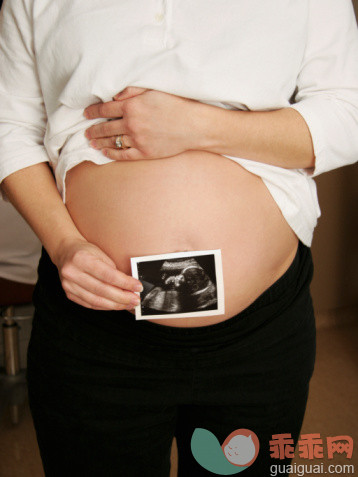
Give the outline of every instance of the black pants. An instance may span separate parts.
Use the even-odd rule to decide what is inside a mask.
[[[270,465],[289,463],[291,459],[279,460],[270,456],[270,441],[273,434],[291,434],[296,444],[299,435],[306,406],[309,384],[315,362],[315,322],[309,286],[312,278],[313,268],[311,250],[300,242],[295,259],[287,271],[251,305],[239,314],[221,323],[196,328],[176,328],[144,321],[136,321],[128,311],[99,311],[87,309],[67,299],[62,289],[57,270],[44,249],[39,266],[39,276],[34,295],[35,313],[28,353],[27,375],[30,405],[46,477],[112,477],[168,477],[170,468],[170,452],[173,436],[177,437],[179,457],[179,477],[214,475],[196,462],[191,451],[191,437],[195,428],[203,428],[213,433],[221,445],[228,435],[237,429],[249,429],[259,437],[260,450],[256,461],[243,472],[245,476],[265,477],[270,475]]]

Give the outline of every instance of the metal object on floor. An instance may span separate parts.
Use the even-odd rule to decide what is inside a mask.
[[[5,321],[3,325],[4,355],[5,371],[7,375],[14,376],[18,374],[20,370],[19,345],[18,329],[18,325],[14,318],[14,306],[10,306],[5,310],[4,317]]]
[[[18,319],[27,319],[32,318],[32,314],[23,316],[15,316],[17,307],[11,306],[5,308],[2,314],[3,321],[2,328],[3,332],[4,354],[4,369],[5,373],[0,373],[0,417],[8,407],[11,421],[14,425],[19,423],[22,408],[27,396],[27,388],[25,370],[20,370],[19,339],[19,330]]]

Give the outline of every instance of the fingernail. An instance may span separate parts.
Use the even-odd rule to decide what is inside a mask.
[[[85,118],[89,119],[87,118],[89,118],[88,112],[85,110],[83,114]]]
[[[133,301],[131,303],[132,305],[137,306],[140,304],[140,300],[138,297],[137,299],[133,299]]]
[[[90,134],[88,130],[86,130],[85,135],[87,138],[90,138]]]
[[[134,287],[134,291],[141,292],[143,291],[143,285],[141,284],[139,284]]]
[[[89,144],[90,146],[91,147],[96,149],[97,148],[97,144],[95,140],[91,140]]]

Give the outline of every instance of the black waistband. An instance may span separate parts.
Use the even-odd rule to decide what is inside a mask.
[[[309,288],[313,273],[313,266],[310,248],[299,241],[297,252],[291,264],[284,274],[258,297],[253,303],[236,315],[224,321],[210,325],[188,328],[167,326],[144,320],[136,320],[133,314],[125,310],[121,311],[106,311],[92,310],[78,305],[67,298],[62,288],[57,268],[52,262],[45,249],[43,247],[38,269],[39,276],[34,295],[34,303],[47,303],[48,307],[63,316],[77,316],[76,324],[87,323],[109,329],[114,329],[119,332],[134,329],[136,333],[144,338],[150,336],[163,341],[181,340],[182,338],[189,343],[199,338],[219,337],[231,331],[236,334],[247,332],[252,326],[260,326],[260,323],[279,313],[290,305],[295,299],[303,288]]]

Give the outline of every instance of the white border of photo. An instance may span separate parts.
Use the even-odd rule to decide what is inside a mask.
[[[163,260],[177,258],[181,258],[194,257],[204,255],[214,255],[217,295],[217,308],[212,310],[208,310],[193,312],[156,314],[150,315],[142,315],[141,310],[141,305],[135,306],[135,320],[143,320],[155,318],[157,319],[182,318],[220,315],[225,313],[225,304],[224,291],[223,274],[221,249],[216,249],[214,250],[186,251],[163,254],[133,257],[130,258],[131,263],[132,275],[134,278],[139,279],[138,272],[138,263],[146,261]],[[137,294],[140,295],[139,291]]]

